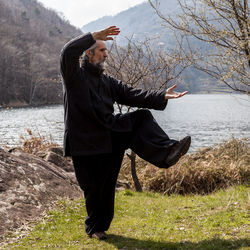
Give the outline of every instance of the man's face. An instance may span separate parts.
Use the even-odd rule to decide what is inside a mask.
[[[95,51],[88,51],[87,55],[88,55],[90,63],[103,66],[104,63],[107,57],[107,49],[105,43],[103,41],[98,40],[96,43],[97,47],[93,50]]]

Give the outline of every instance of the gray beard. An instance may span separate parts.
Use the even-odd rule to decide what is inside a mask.
[[[101,70],[104,70],[105,68],[105,62],[97,62],[99,63],[94,63],[95,66]]]

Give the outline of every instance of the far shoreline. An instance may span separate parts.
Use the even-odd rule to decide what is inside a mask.
[[[46,107],[51,106],[56,106],[63,105],[63,102],[57,103],[38,104],[34,104],[30,105],[25,103],[19,102],[14,103],[14,102],[7,105],[0,105],[0,111],[3,110],[15,109],[28,108]],[[202,92],[188,93],[188,95],[240,95],[249,96],[246,94],[237,92],[215,91],[207,92],[209,91],[206,91]]]
[[[18,106],[20,105],[8,106],[10,105],[6,106],[0,106],[0,111],[3,110],[21,109],[36,108],[48,107],[59,106],[63,105],[63,103],[49,103],[47,104],[28,105],[22,105]]]

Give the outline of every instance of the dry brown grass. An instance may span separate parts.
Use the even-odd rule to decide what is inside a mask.
[[[160,169],[152,165],[138,157],[136,161],[137,167],[137,174],[141,183],[143,190],[148,191],[159,192],[165,194],[207,194],[222,188],[226,188],[230,186],[242,184],[249,185],[250,181],[250,148],[247,144],[247,140],[232,139],[213,148],[206,148],[202,149],[198,152],[184,156],[176,165],[168,169]],[[45,139],[44,137],[39,134],[34,136],[30,130],[27,130],[29,137],[22,137],[23,143],[22,147],[20,149],[25,152],[38,155],[52,147],[58,146],[58,145]],[[130,187],[134,188],[133,180],[132,180],[130,168],[130,162],[127,156],[125,156],[119,176],[120,181],[128,183]]]
[[[58,146],[58,145],[54,143],[49,141],[43,136],[38,133],[37,135],[33,135],[32,131],[29,129],[26,130],[28,135],[27,137],[22,136],[20,137],[23,142],[22,143],[22,147],[21,145],[20,150],[22,150],[24,152],[36,155],[37,154],[40,152],[45,151],[50,148],[53,147]]]
[[[144,190],[158,192],[166,194],[207,194],[222,188],[226,188],[233,185],[242,184],[249,185],[250,177],[250,149],[247,145],[247,140],[242,140],[232,139],[231,141],[223,143],[214,148],[205,148],[196,153],[184,156],[176,165],[168,169],[159,169],[141,159],[137,158],[137,173]],[[126,156],[119,177],[120,180],[127,181],[133,188],[133,183],[130,172],[130,163]]]

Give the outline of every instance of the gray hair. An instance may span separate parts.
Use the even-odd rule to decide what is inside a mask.
[[[94,51],[97,46],[97,45],[96,41],[89,49],[86,50],[88,51]]]
[[[84,64],[84,61],[89,61],[89,58],[86,53],[87,51],[91,51],[93,54],[95,49],[96,49],[97,45],[96,41],[92,46],[85,51],[80,58],[80,66],[81,68]]]
[[[85,51],[83,55],[85,56],[83,57],[88,57],[86,53],[87,51],[91,51],[90,52],[94,53],[94,52],[97,47],[97,43],[95,42],[90,48]]]

